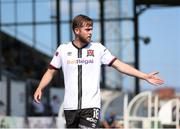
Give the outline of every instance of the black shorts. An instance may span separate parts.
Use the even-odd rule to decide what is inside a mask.
[[[93,128],[97,128],[98,126],[99,121],[100,109],[98,108],[88,108],[86,109],[70,110],[64,110],[65,117],[66,121],[66,127],[69,128],[88,128],[86,127]]]

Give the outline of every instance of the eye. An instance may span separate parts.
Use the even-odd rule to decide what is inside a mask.
[[[91,31],[93,29],[86,29],[86,31]]]

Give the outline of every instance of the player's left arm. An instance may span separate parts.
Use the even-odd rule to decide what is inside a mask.
[[[155,75],[159,73],[160,72],[155,72],[147,74],[148,73],[144,73],[140,71],[125,63],[124,63],[118,59],[117,59],[113,62],[112,67],[114,68],[120,72],[131,76],[137,77],[141,79],[145,80],[151,84],[156,85],[160,85],[164,83],[164,81]]]

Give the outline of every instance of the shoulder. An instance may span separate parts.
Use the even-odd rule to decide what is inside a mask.
[[[106,47],[102,44],[99,42],[93,42],[91,43],[92,47],[93,48],[101,52],[102,52],[106,51]]]
[[[100,46],[103,45],[99,42],[91,42],[90,44],[93,46]]]
[[[67,43],[60,44],[57,49],[58,50],[63,50],[68,48],[73,44],[71,42],[67,42]]]
[[[99,42],[92,42],[90,43],[91,47],[92,47],[100,49],[101,49],[105,47]]]

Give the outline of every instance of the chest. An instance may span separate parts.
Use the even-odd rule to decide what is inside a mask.
[[[74,49],[70,50],[70,49],[64,52],[64,55],[62,55],[62,60],[63,64],[72,65],[92,65],[98,63],[100,59],[100,55],[99,51],[91,48],[86,48],[82,49]]]

